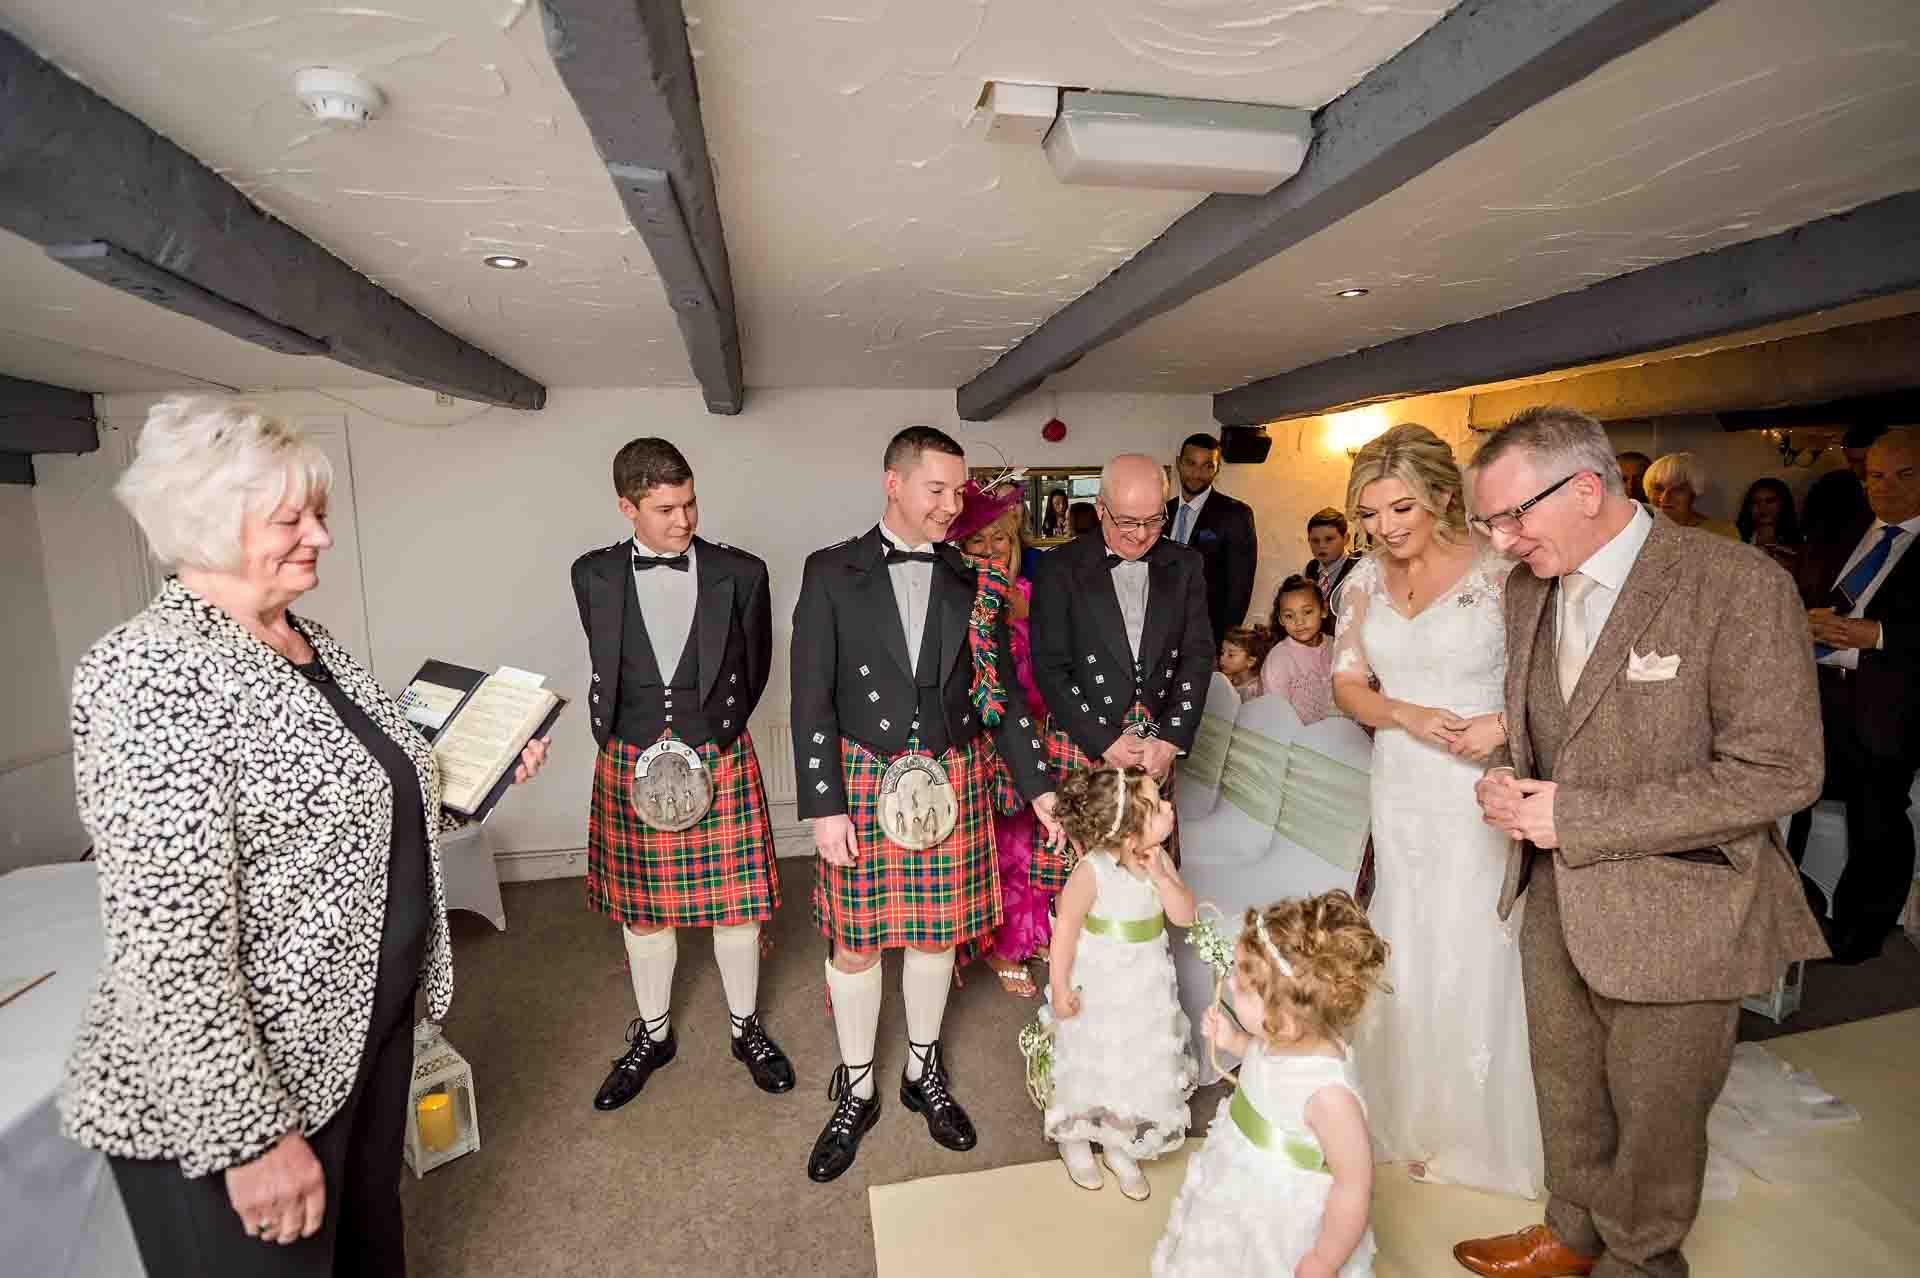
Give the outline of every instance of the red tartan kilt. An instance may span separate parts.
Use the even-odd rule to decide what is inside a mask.
[[[1071,846],[1063,845],[1059,850],[1051,850],[1037,841],[1029,879],[1036,891],[1054,895],[1062,890],[1078,858]],[[1055,728],[1045,740],[1049,765],[1057,783],[1074,772],[1095,767],[1099,762],[1091,759],[1062,728]],[[1177,817],[1166,844],[1169,855],[1178,866],[1180,854],[1180,831]],[[1162,787],[1162,796],[1173,802],[1178,773],[1176,761]],[[1151,721],[1143,707],[1137,705],[1129,711],[1126,723]]]
[[[878,821],[879,784],[892,761],[847,738],[841,742],[848,811],[860,855],[852,866],[843,867],[818,859],[812,901],[815,926],[838,948],[862,953],[908,945],[950,946],[990,932],[1001,922],[1002,904],[992,827],[991,792],[992,753],[983,735],[961,751],[950,750],[939,759],[955,789],[960,814],[952,833],[939,844],[915,852],[887,838]]]
[[[767,921],[779,904],[779,883],[775,865],[775,847],[762,776],[750,736],[745,733],[723,754],[711,741],[696,747],[713,780],[713,805],[701,821],[683,832],[665,832],[648,828],[634,811],[628,798],[634,766],[644,748],[610,737],[597,756],[590,810],[587,894],[591,909],[625,923],[677,926],[734,925]]]

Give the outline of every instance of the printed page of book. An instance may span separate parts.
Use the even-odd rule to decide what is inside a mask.
[[[436,741],[433,750],[441,768],[443,804],[458,811],[470,813],[482,802],[503,773],[509,769],[558,698],[552,692],[488,676]]]

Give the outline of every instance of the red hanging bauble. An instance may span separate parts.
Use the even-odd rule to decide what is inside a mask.
[[[1065,439],[1068,429],[1065,422],[1055,417],[1048,420],[1044,425],[1041,432],[1043,439],[1051,443],[1058,443]]]

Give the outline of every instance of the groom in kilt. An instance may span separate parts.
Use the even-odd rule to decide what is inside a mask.
[[[747,724],[768,682],[772,647],[768,569],[755,555],[696,537],[698,511],[692,470],[677,448],[665,439],[641,437],[620,448],[612,467],[618,506],[634,537],[581,556],[572,566],[573,587],[591,658],[590,716],[598,748],[589,817],[587,895],[591,908],[621,923],[638,1013],[626,1030],[627,1045],[593,1099],[598,1111],[623,1107],[678,1050],[669,1010],[679,928],[709,928],[729,1011],[733,1054],[759,1089],[776,1094],[794,1087],[793,1067],[767,1034],[757,1010],[761,926],[780,903],[774,844],[762,777]]]
[[[1163,537],[1168,481],[1159,463],[1142,453],[1117,456],[1103,468],[1097,508],[1099,528],[1039,557],[1029,621],[1034,680],[1053,715],[1052,761],[1059,775],[1098,765],[1143,768],[1160,780],[1161,795],[1172,798],[1175,760],[1191,749],[1199,724],[1216,652],[1206,600],[1203,564],[1197,552]],[[1038,890],[1058,893],[1071,870],[1070,852],[1037,849],[1031,879]],[[1178,862],[1178,825],[1167,846]]]
[[[811,1151],[807,1175],[816,1182],[832,1181],[850,1167],[880,1108],[872,1073],[882,993],[880,958],[886,948],[904,948],[902,986],[909,1050],[900,1086],[901,1104],[923,1115],[934,1140],[948,1149],[969,1150],[977,1140],[970,1119],[951,1091],[940,1036],[957,944],[990,932],[1000,920],[1001,902],[992,829],[992,741],[1053,838],[1052,791],[1038,724],[1019,690],[1003,611],[975,605],[983,584],[975,568],[942,539],[961,507],[967,475],[962,447],[938,429],[912,426],[893,437],[884,456],[886,509],[878,527],[809,556],[795,613],[792,652],[792,712],[800,816],[811,818],[818,857],[813,916],[832,947],[825,971],[842,1058],[829,1090],[836,1107]]]

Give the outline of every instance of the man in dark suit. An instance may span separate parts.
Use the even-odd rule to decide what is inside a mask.
[[[1328,635],[1335,634],[1339,592],[1353,569],[1360,561],[1359,556],[1348,553],[1348,521],[1341,511],[1331,507],[1321,509],[1308,519],[1307,535],[1311,556],[1302,574],[1319,589],[1325,611],[1322,629]],[[1279,622],[1280,599],[1275,596],[1270,624],[1275,635],[1285,634]]]
[[[962,447],[938,429],[911,426],[892,439],[884,457],[886,506],[880,523],[861,536],[809,555],[794,619],[791,672],[799,815],[811,818],[818,859],[813,897],[814,921],[832,945],[826,976],[842,1058],[829,1090],[836,1106],[809,1155],[808,1176],[830,1182],[850,1167],[880,1108],[872,1076],[882,991],[880,957],[886,948],[904,948],[902,987],[909,1052],[899,1091],[902,1105],[924,1116],[932,1139],[948,1149],[968,1151],[977,1141],[970,1119],[950,1089],[939,1037],[958,943],[989,933],[1001,920],[1001,897],[992,827],[992,743],[1053,838],[1052,786],[1038,729],[1016,678],[1004,612],[991,625],[997,670],[972,648],[969,621],[982,583],[945,534],[960,510],[967,474]]]
[[[1100,762],[1117,767],[1142,767],[1162,779],[1165,794],[1174,760],[1190,749],[1199,724],[1214,658],[1200,555],[1160,536],[1166,526],[1164,473],[1151,457],[1135,453],[1114,458],[1102,472],[1098,530],[1043,555],[1035,577],[1029,622],[1034,679],[1056,722],[1072,740],[1068,768]]]
[[[1866,461],[1868,498],[1876,518],[1842,561],[1824,564],[1815,580],[1829,584],[1832,593],[1808,612],[1817,661],[1827,763],[1824,795],[1846,804],[1847,863],[1834,894],[1830,941],[1836,963],[1858,963],[1877,956],[1887,933],[1894,928],[1911,888],[1915,867],[1915,837],[1907,811],[1920,756],[1920,573],[1920,554],[1910,553],[1920,529],[1920,431],[1892,431],[1872,443]],[[1795,859],[1804,851],[1805,818],[1795,823]]]
[[[597,1110],[616,1110],[638,1094],[654,1070],[672,1061],[678,1049],[669,1014],[678,927],[709,927],[729,1009],[733,1054],[761,1090],[778,1093],[794,1087],[793,1068],[761,1024],[757,1008],[760,929],[780,902],[774,843],[762,778],[747,724],[769,680],[771,639],[769,580],[765,562],[752,554],[697,537],[698,509],[691,467],[669,440],[640,437],[620,448],[612,467],[618,506],[634,536],[577,558],[572,567],[573,588],[591,659],[590,718],[598,749],[590,808],[587,889],[589,906],[621,923],[639,1015],[627,1030],[628,1046],[594,1096]]]
[[[1204,568],[1207,615],[1211,629],[1209,651],[1231,627],[1244,624],[1250,604],[1257,562],[1257,540],[1251,507],[1213,488],[1220,465],[1220,441],[1208,434],[1194,434],[1185,439],[1177,463],[1181,496],[1165,503],[1170,540],[1198,551]]]

